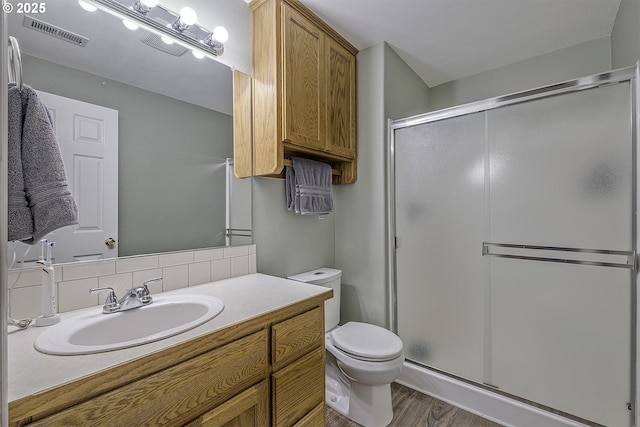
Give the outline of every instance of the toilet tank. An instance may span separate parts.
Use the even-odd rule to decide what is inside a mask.
[[[341,280],[341,272],[343,271],[329,268],[322,268],[288,277],[288,279],[331,288],[333,289],[333,297],[325,302],[325,333],[337,326],[340,320],[340,302]]]

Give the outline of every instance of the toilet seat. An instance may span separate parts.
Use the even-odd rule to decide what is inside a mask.
[[[394,359],[402,355],[403,344],[400,338],[395,334],[385,329],[375,325],[357,322],[348,322],[348,323],[336,329],[330,333],[331,340],[335,347],[340,350],[359,360],[376,362],[387,361]]]

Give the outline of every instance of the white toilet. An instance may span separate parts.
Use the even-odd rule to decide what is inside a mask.
[[[289,279],[332,288],[334,293],[333,298],[325,302],[326,391],[326,401],[329,406],[341,414],[366,427],[386,426],[391,422],[393,415],[390,384],[398,378],[404,362],[403,343],[397,335],[379,326],[357,322],[350,322],[338,327],[340,316],[340,298],[341,270],[323,268],[289,277]]]

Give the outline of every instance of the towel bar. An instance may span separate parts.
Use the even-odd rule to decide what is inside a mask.
[[[8,52],[8,68],[9,82],[16,83],[18,90],[22,92],[23,76],[21,57],[19,45],[17,39],[12,36],[8,36],[8,43],[9,47]]]
[[[283,163],[285,167],[286,166],[292,167],[293,165],[291,160],[289,159],[284,159]],[[342,171],[335,169],[332,168],[332,175],[339,176],[343,175],[342,174]]]
[[[227,228],[225,231],[227,237],[235,236],[244,237],[252,237],[252,229],[243,229]]]

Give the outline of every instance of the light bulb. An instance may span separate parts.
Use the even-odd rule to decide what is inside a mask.
[[[174,42],[170,37],[166,36],[161,36],[161,39],[165,44],[170,45],[174,44]]]
[[[82,0],[78,0],[79,5],[85,10],[89,12],[95,12],[97,9],[97,7]]]
[[[145,15],[153,8],[158,5],[158,0],[136,0],[132,7],[136,11],[144,15]]]
[[[160,0],[140,0],[141,3],[145,6],[150,9],[158,5],[159,1]]]
[[[224,27],[220,26],[216,26],[218,27],[215,27],[212,34],[213,34],[213,39],[221,43],[225,43],[228,39],[229,35],[228,36],[228,32]]]
[[[202,52],[198,50],[192,50],[192,53],[195,58],[199,59],[203,59],[205,56],[206,55]]]
[[[134,31],[139,29],[139,25],[136,23],[128,19],[123,19],[122,21],[124,26],[128,29]]]
[[[196,13],[192,8],[188,7],[183,7],[180,11],[180,22],[184,25],[189,26],[195,24],[197,20],[197,15]]]

